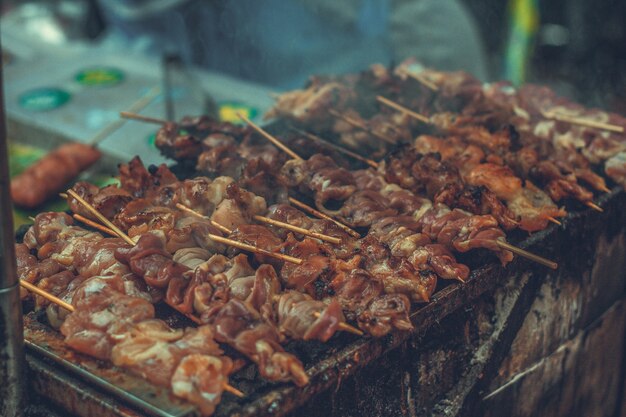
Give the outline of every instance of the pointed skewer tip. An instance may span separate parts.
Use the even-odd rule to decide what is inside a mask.
[[[356,335],[363,336],[364,334],[362,331],[344,322],[341,322],[338,326],[339,329]],[[313,317],[317,318],[321,317],[321,312],[317,311],[313,313]]]
[[[231,385],[227,383],[224,383],[223,387],[224,391],[228,392],[240,398],[244,398],[245,396],[245,394],[241,391]]]
[[[72,312],[76,309],[72,305],[68,303],[27,281],[19,279],[19,281],[21,286],[31,292],[42,297],[47,300],[71,312]]]
[[[496,238],[495,242],[497,246],[508,251],[512,252],[517,255],[525,258],[555,270],[559,267],[557,263],[517,247],[503,240],[497,239]]]
[[[588,207],[601,213],[604,212],[604,208],[603,210],[601,207],[590,201],[584,203]]]
[[[562,223],[554,217],[549,216],[548,215],[547,220],[559,226],[562,226]]]

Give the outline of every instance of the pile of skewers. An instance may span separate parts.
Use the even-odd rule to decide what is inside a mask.
[[[224,391],[242,395],[227,379],[242,363],[225,355],[220,345],[228,346],[256,365],[262,378],[305,386],[309,380],[301,361],[282,347],[287,340],[328,340],[338,331],[376,337],[413,328],[409,316],[413,304],[429,302],[439,280],[467,281],[471,268],[456,259],[462,254],[480,252],[507,266],[515,254],[555,269],[556,263],[507,243],[508,234],[543,230],[579,204],[602,211],[593,201],[596,193],[609,192],[603,173],[615,183],[626,185],[624,119],[557,99],[549,90],[527,87],[517,90],[505,84],[483,85],[466,74],[448,74],[427,70],[415,74],[408,62],[391,71],[378,65],[362,74],[312,80],[307,89],[283,94],[268,115],[291,127],[274,136],[242,116],[244,127],[201,117],[172,122],[127,113],[123,116],[161,124],[156,141],[163,154],[178,161],[188,178],[178,178],[166,165],[145,167],[138,157],[120,167],[119,185],[100,188],[85,182],[76,183],[65,195],[72,213],[40,213],[16,250],[20,277],[25,288],[36,294],[35,307],[44,310],[49,323],[63,333],[70,348],[127,369],[195,404],[204,415],[212,414]],[[154,316],[156,303],[165,303],[196,325],[176,330]]]

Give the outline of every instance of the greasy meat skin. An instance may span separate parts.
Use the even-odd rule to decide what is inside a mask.
[[[265,378],[271,381],[292,381],[299,386],[305,386],[308,382],[308,378],[300,361],[294,356],[285,351],[280,344],[281,338],[277,329],[262,318],[257,312],[244,302],[232,298],[218,311],[214,315],[209,317],[209,322],[214,326],[216,340],[222,343],[226,343],[245,355],[257,364],[260,374]]]
[[[165,300],[173,307],[183,313],[191,313],[193,309],[193,300],[185,290],[188,286],[193,271],[187,267],[174,261],[169,253],[165,249],[164,235],[149,233],[141,236],[133,248],[118,248],[115,252],[115,258],[128,266],[133,273],[141,278],[151,287],[165,290]]]
[[[392,295],[385,295],[375,300],[370,304],[368,309],[362,314],[358,318],[359,327],[376,337],[380,337],[388,333],[394,328],[408,331],[413,329],[408,313],[410,310],[410,303],[407,297],[402,294],[394,294]]]
[[[469,183],[476,186],[484,186],[491,190],[500,198],[507,200],[516,195],[522,186],[522,182],[520,178],[516,177],[508,167],[489,163],[484,163],[474,167],[469,174],[468,179]]]
[[[589,175],[580,172],[581,176],[567,174],[588,168],[592,165],[601,165],[614,155],[624,149],[623,139],[614,133],[546,118],[547,113],[560,113],[572,117],[606,123],[610,120],[617,125],[624,125],[624,118],[595,109],[586,109],[582,106],[562,98],[557,97],[555,93],[547,88],[528,84],[516,89],[509,85],[501,83],[492,86],[485,91],[493,101],[504,103],[512,107],[516,115],[512,120],[515,127],[520,133],[521,139],[526,147],[532,147],[538,154],[538,162],[559,165],[562,170],[559,174],[561,180],[570,183],[566,185],[552,184],[555,198],[575,198],[583,202],[587,201],[586,189],[579,184],[580,180],[600,191],[605,189],[601,182],[596,179],[589,181],[583,178],[593,179]],[[550,173],[540,168],[535,170],[534,181],[541,184],[551,182]],[[546,173],[548,177],[541,177]]]
[[[163,125],[157,133],[155,141],[156,145],[164,156],[174,159],[195,161],[202,151],[202,140],[211,134],[221,134],[231,136],[241,136],[246,135],[247,128],[239,127],[227,122],[221,122],[206,116],[201,116],[196,118],[185,117],[178,123],[169,122]]]
[[[341,209],[334,211],[326,210],[326,212],[336,216],[349,225],[358,226],[371,226],[380,219],[388,218],[399,214],[391,206],[409,210],[408,215],[412,215],[428,208],[429,201],[413,197],[408,190],[400,190],[387,183],[385,179],[371,171],[359,171],[351,178],[342,177],[343,183],[350,182],[368,189],[354,193],[345,200]],[[336,169],[336,165],[327,159],[313,157],[306,161],[297,161],[290,165],[289,172],[295,183],[303,184],[310,176],[307,171],[313,163],[329,170]],[[440,251],[434,250],[425,258],[443,255],[442,259],[433,259],[433,263],[447,278],[456,273],[461,274],[454,279],[464,280],[468,274],[468,269],[456,263],[451,253],[444,254]],[[417,236],[405,236],[401,238],[410,238],[394,248],[399,256],[411,256],[407,244],[411,243],[415,252],[419,246],[429,243]],[[315,271],[315,275],[309,275],[309,279],[305,278],[306,283],[316,282],[314,276],[319,275],[324,268],[321,260],[315,269],[303,268],[307,271]],[[432,234],[427,237],[437,243],[440,235]],[[442,242],[451,249],[457,250],[448,239]],[[417,257],[413,256],[412,261],[424,261],[424,256]],[[327,189],[334,187],[330,179],[326,184]],[[434,156],[427,157],[438,164],[438,159]],[[317,202],[319,192],[312,190]],[[413,231],[420,232],[419,224]],[[423,269],[422,265],[413,265],[419,269]],[[382,238],[383,234],[378,233],[378,239]],[[295,275],[304,278],[303,274]],[[495,246],[489,245],[490,249]],[[344,255],[342,259],[348,257]]]
[[[344,168],[338,167],[334,161],[328,157],[320,154],[316,154],[307,160],[289,160],[283,167],[280,174],[283,182],[290,187],[298,187],[305,191],[312,191],[315,195],[315,202],[317,207],[322,211],[328,210],[324,205],[330,200],[342,201],[346,199],[356,191],[355,182],[350,171]]]
[[[395,261],[392,266],[387,265],[385,270],[380,269],[376,272],[382,276],[388,276],[398,281],[395,285],[390,279],[385,279],[387,291],[397,292],[401,289],[417,301],[427,301],[434,287],[433,274],[425,274],[423,265],[419,265],[420,275],[411,263]],[[308,291],[320,298],[327,290],[319,291],[324,288],[329,288],[328,283],[332,279],[325,277],[321,280],[317,279],[320,275],[328,274],[329,268],[318,263],[328,263],[327,259],[322,255],[316,258],[310,257],[302,270],[295,274],[296,277],[305,277],[304,271],[309,271],[315,274],[298,286],[308,286]],[[236,230],[231,237],[263,247],[278,250],[282,242],[266,228],[258,226],[243,226],[245,230]],[[395,214],[395,210],[383,207],[391,204],[386,198],[372,190],[367,190],[361,193],[356,194],[356,197],[365,198],[373,204],[381,208],[381,212],[372,214],[372,208],[356,200],[352,205],[346,204],[344,208],[352,206],[357,208],[357,215],[360,206],[365,216],[363,222],[367,225],[371,224],[376,217]],[[225,203],[236,202],[236,206],[242,208],[244,212],[255,211],[251,207],[259,206],[258,212],[265,210],[265,205],[255,203],[256,197],[240,188],[235,183],[230,183],[226,188],[226,195],[230,198],[221,202],[213,215],[214,220],[221,205]],[[166,299],[171,303],[178,305],[184,300],[186,310],[191,308],[190,299],[197,299],[189,295],[189,278],[175,278],[159,288],[167,288]],[[337,169],[334,162],[316,154],[307,162],[316,168],[325,168],[331,171]],[[172,235],[174,229],[168,235],[169,241],[166,247],[170,253],[189,246],[192,242],[186,243]],[[339,250],[335,255],[343,259],[347,259],[356,252],[358,245],[354,242],[349,252]],[[247,288],[249,280],[239,280],[240,284],[237,288]],[[231,216],[234,212],[232,205],[222,212]],[[272,262],[276,264],[276,260],[264,259],[258,259],[262,262]],[[427,285],[421,284],[426,276],[430,277]],[[150,188],[155,181],[145,181]],[[174,241],[178,243],[174,247],[168,244]],[[446,262],[435,262],[441,267]],[[403,190],[394,190],[396,195]],[[397,196],[396,201],[404,196]],[[261,236],[267,237],[263,242]],[[244,223],[243,219],[236,223]],[[187,232],[182,232],[183,238]],[[325,253],[326,258],[331,253]],[[159,194],[157,189],[152,190]],[[197,304],[203,305],[204,301]]]
[[[246,160],[237,153],[237,145],[233,144],[227,145],[215,146],[202,152],[199,156],[196,166],[196,170],[211,176],[222,175],[229,176],[235,178],[239,178],[242,174],[246,164]]]
[[[238,183],[242,188],[264,198],[269,203],[287,202],[288,198],[288,189],[277,180],[277,167],[283,166],[283,161],[279,160],[274,162],[269,162],[262,158],[254,158],[248,160],[239,178]]]
[[[471,185],[463,187],[462,188],[456,185],[448,185],[435,196],[433,200],[436,203],[440,203],[455,207],[476,214],[492,215],[503,229],[510,230],[517,228],[519,224],[513,212],[505,205],[501,202],[498,198],[488,187]]]
[[[166,288],[174,275],[169,272],[174,268],[178,268],[174,264],[169,253],[165,251],[163,237],[150,233],[142,236],[134,247],[128,248],[120,248],[115,252],[115,256],[119,261],[128,265],[133,273],[144,278],[149,285],[158,288]]]
[[[415,149],[427,152],[436,151],[445,160],[457,166],[468,186],[462,187],[460,182],[451,183],[434,197],[434,202],[469,211],[475,214],[492,214],[503,229],[510,230],[517,227],[530,232],[545,228],[549,217],[558,217],[566,214],[551,201],[548,195],[537,189],[528,179],[522,181],[522,177],[527,178],[538,163],[538,154],[532,147],[524,146],[515,152],[507,151],[502,158],[494,154],[487,154],[459,137],[444,138],[422,135],[415,141]],[[506,162],[509,166],[502,165]]]
[[[280,277],[286,288],[297,290],[301,292],[305,292],[318,299],[328,295],[333,295],[326,284],[333,271],[331,253],[325,245],[321,245],[309,239],[298,241],[291,234],[284,243],[285,247],[289,255],[304,260],[300,265],[289,263],[285,263],[280,270]]]
[[[202,248],[196,247],[189,247],[187,248],[182,248],[175,251],[173,255],[173,259],[174,261],[183,265],[190,269],[194,269],[206,261],[210,258],[212,254],[207,250]]]
[[[280,281],[274,268],[271,265],[263,264],[255,271],[253,284],[245,299],[256,311],[258,311],[265,320],[275,323],[277,314],[274,304],[282,289]]]
[[[73,220],[69,215],[62,213],[47,212],[38,214],[33,225],[27,232],[24,237],[23,243],[30,249],[39,249],[47,243],[55,241],[57,238],[59,233],[65,228],[74,224]]]
[[[198,154],[201,149],[200,140],[196,137],[190,134],[180,134],[180,128],[175,122],[169,122],[162,126],[157,133],[155,140],[156,145],[164,155],[178,160],[185,159],[194,159]]]
[[[363,313],[372,302],[375,299],[381,296],[384,291],[384,285],[381,279],[372,275],[366,270],[358,268],[360,261],[358,257],[348,262],[338,260],[334,262],[334,268],[337,272],[333,277],[330,286],[332,293],[338,300],[351,320],[355,319]]]
[[[226,357],[219,357],[197,354],[193,354],[185,357],[180,363],[176,369],[172,378],[172,392],[177,396],[185,399],[199,406],[202,416],[208,416],[212,415],[220,401],[224,386],[228,381],[227,376],[232,372],[233,366],[232,360]]]
[[[339,199],[346,200],[351,193],[347,193],[345,184],[351,184],[350,187],[355,188],[356,180],[354,176],[349,177],[338,175],[325,181],[325,190],[315,189],[307,179],[312,177],[308,170],[313,166],[323,167],[328,170],[338,171],[336,165],[331,161],[320,156],[311,158],[307,161],[294,161],[284,174],[293,180],[293,184],[308,184],[309,190],[313,192],[317,203],[324,198],[319,196],[328,189],[344,190],[334,196],[342,195]],[[368,190],[363,192],[356,193],[351,203],[346,202],[339,212],[330,211],[324,207],[319,207],[330,214],[339,215],[342,221],[350,223],[356,218],[360,226],[371,225],[375,219],[397,214],[395,211],[382,211],[377,215],[370,210],[385,210],[391,203],[383,195],[373,194],[374,190]],[[434,241],[457,251],[466,251],[471,248],[484,247],[496,252],[504,263],[510,260],[510,253],[501,251],[489,238],[504,238],[504,232],[498,228],[496,220],[492,215],[478,216],[474,223],[496,222],[492,232],[475,233],[464,237],[462,245],[460,239],[455,240],[437,233],[432,233],[428,235]],[[440,185],[449,180],[450,175],[459,176],[451,169],[442,165],[437,155],[428,155],[420,159],[435,167],[444,167],[438,170],[446,175],[439,176]],[[447,234],[455,232],[454,227],[462,227],[466,224],[458,221],[447,226],[446,230]],[[424,166],[420,165],[420,175],[431,175]],[[391,160],[403,164],[409,159],[404,156],[402,160],[396,159]],[[340,182],[339,186],[334,186],[332,180],[338,178]],[[389,168],[383,168],[385,173],[389,174]],[[417,183],[414,176],[412,184]],[[416,165],[414,161],[408,161],[414,165]],[[352,213],[347,216],[342,215],[346,213]],[[397,178],[405,178],[408,176],[401,176]],[[373,185],[373,180],[367,182]],[[506,211],[503,207],[500,211]],[[457,241],[457,245],[451,244]],[[366,202],[365,197],[369,197]],[[466,222],[472,220],[468,218]]]
[[[182,359],[183,353],[174,343],[183,336],[183,330],[176,330],[169,328],[165,322],[155,319],[151,319],[139,323],[132,328],[127,336],[112,348],[111,358],[114,365],[124,368],[159,386],[168,386],[177,363]]]
[[[143,197],[148,195],[157,188],[177,181],[176,177],[170,172],[164,164],[158,167],[153,176],[145,167],[140,158],[136,156],[127,164],[120,165],[119,170],[120,188],[124,190],[136,198]]]
[[[333,299],[329,304],[316,300],[304,293],[293,291],[287,291],[280,296],[277,309],[278,323],[279,331],[285,335],[294,339],[327,341],[338,331],[339,325],[345,321],[342,311],[341,306],[337,300]],[[319,313],[319,317],[316,317],[315,313]]]
[[[465,184],[457,168],[442,160],[441,154],[437,153],[419,154],[413,149],[406,152],[396,153],[402,157],[389,156],[384,165],[385,178],[390,182],[395,183],[416,193],[424,193],[432,198],[435,203],[442,203],[451,207],[463,209],[475,214],[488,214],[494,216],[505,230],[516,228],[518,224],[513,213],[500,201],[488,187],[477,188],[475,183],[468,181],[469,185]],[[408,171],[411,175],[403,175]]]
[[[175,225],[177,214],[176,210],[166,207],[152,205],[148,199],[140,198],[130,202],[124,207],[120,211],[113,220],[114,224],[124,230],[128,230],[129,236],[133,237],[136,235],[147,231],[142,228],[145,224],[149,230],[158,230],[167,231],[172,229]]]
[[[415,141],[414,148],[425,155],[435,154],[440,156],[442,160],[454,166],[460,172],[458,181],[449,183],[434,196],[434,202],[443,203],[451,207],[459,208],[477,214],[490,214],[494,216],[505,230],[510,230],[518,226],[515,216],[500,199],[505,201],[510,198],[510,193],[502,195],[498,187],[507,186],[499,181],[504,182],[504,178],[494,177],[488,177],[491,183],[482,183],[475,178],[482,165],[500,167],[492,163],[483,164],[483,160],[492,158],[493,154],[488,155],[475,145],[469,144],[459,137],[441,138],[421,134]],[[522,187],[520,179],[510,178],[511,182],[517,180],[520,184],[514,183],[509,185],[516,187],[515,191]]]
[[[77,182],[72,188],[77,194],[92,205],[93,207],[107,218],[111,219],[127,204],[132,200],[131,194],[125,190],[114,185],[107,186],[101,189],[94,185],[86,182]],[[74,213],[80,214],[88,218],[93,218],[93,215],[88,211],[75,199],[70,196],[68,200],[69,209]]]
[[[285,117],[303,123],[323,123],[328,121],[327,108],[343,108],[347,103],[355,98],[355,92],[346,86],[336,82],[324,83],[320,78],[313,78],[305,90],[298,90],[288,93],[282,94],[273,108],[265,114],[265,118]]]
[[[312,231],[341,239],[341,245],[334,245],[330,248],[336,257],[341,259],[345,259],[355,254],[358,249],[358,240],[348,234],[334,222],[323,219],[314,219],[309,217],[301,211],[292,206],[285,204],[277,204],[269,207],[266,216],[273,219]],[[301,241],[302,236],[297,233],[293,233],[281,228],[270,227],[274,232],[285,241],[286,247],[290,241],[287,237],[292,234]]]
[[[186,355],[199,354],[219,356],[223,353],[214,340],[212,331],[209,326],[176,330],[169,327],[165,322],[155,319],[143,321],[135,325],[124,339],[112,348],[112,360],[115,365],[126,368],[160,386],[168,386],[178,364]]]
[[[32,284],[38,285],[41,280],[55,276],[64,269],[63,266],[53,259],[44,259],[40,261],[35,256],[31,254],[29,248],[24,244],[15,244],[17,271],[19,279],[27,281]],[[22,298],[28,297],[29,293],[25,290],[20,292]]]
[[[280,249],[283,243],[283,241],[266,227],[260,225],[246,224],[242,224],[233,231],[230,236],[233,239],[238,241],[274,252]],[[274,258],[261,254],[254,254],[259,263],[265,263],[274,264],[278,261]],[[233,247],[232,252],[237,252]]]
[[[115,258],[114,253],[118,248],[127,245],[119,238],[104,238],[99,234],[86,231],[76,226],[70,225],[66,217],[52,213],[42,213],[35,219],[35,223],[27,233],[32,249],[37,249],[38,263],[30,267],[22,267],[19,271],[21,277],[39,285],[41,279],[55,274],[63,269],[79,275],[82,280],[95,276],[117,275],[128,276],[130,270]],[[53,229],[55,233],[48,233]]]
[[[373,300],[382,296],[385,290],[410,293],[413,298],[422,302],[424,292],[432,292],[432,286],[425,288],[422,282],[416,282],[413,276],[414,270],[401,262],[392,267],[386,262],[383,267],[370,272],[366,270],[369,261],[373,262],[370,257],[357,255],[342,260],[337,258],[333,260],[329,255],[331,250],[325,245],[315,243],[310,240],[299,242],[288,239],[287,245],[290,249],[290,254],[304,260],[301,265],[285,264],[281,271],[281,278],[287,288],[292,288],[305,293],[317,300],[337,300],[348,317],[355,321],[366,310]],[[375,333],[379,336],[390,329],[376,328]],[[359,251],[366,251],[365,246],[361,243]],[[399,277],[399,273],[404,273],[405,277]]]
[[[409,171],[417,185],[422,184],[425,188],[426,195],[430,196],[434,196],[447,185],[453,183],[462,183],[458,170],[454,167],[442,161],[440,154],[428,154],[421,156],[417,156],[411,165]]]
[[[469,274],[469,268],[464,265],[457,263],[452,254],[446,247],[440,244],[433,243],[430,237],[421,232],[422,225],[411,216],[396,216],[379,220],[371,226],[370,235],[381,241],[389,247],[393,256],[407,257],[409,261],[416,270],[432,270],[440,277],[446,279],[455,279],[464,281]]]
[[[71,271],[65,270],[52,275],[47,276],[38,281],[37,286],[38,287],[46,292],[55,296],[59,296],[64,293],[69,284],[77,278]],[[35,296],[36,304],[36,309],[44,308],[46,306],[50,304],[50,302],[42,297],[38,296]]]
[[[109,287],[105,286],[98,292],[94,292],[82,297],[83,293],[77,292],[74,297],[74,303],[75,311],[69,315],[61,327],[61,332],[65,337],[65,341],[71,348],[99,359],[110,359],[112,349],[115,344],[134,324],[154,317],[154,308],[152,304],[144,299],[125,295],[117,292]]]
[[[504,232],[499,228],[496,220],[490,216],[471,215],[461,210],[455,209],[451,211],[445,206],[439,205],[429,210],[418,219],[423,226],[422,231],[439,243],[460,252],[465,252],[475,248],[485,248],[494,251],[504,266],[512,260],[512,253],[499,249],[494,240],[505,238]]]
[[[344,203],[339,212],[342,219],[351,227],[366,227],[372,224],[375,219],[397,215],[396,210],[389,208],[389,201],[379,193],[371,190],[358,191],[351,195]]]
[[[267,217],[299,227],[309,229],[319,220],[313,219],[301,211],[290,205],[282,203],[284,204],[276,204],[269,207],[266,215]],[[280,236],[285,238],[288,232],[284,231],[284,236]]]
[[[226,247],[222,244],[218,243],[209,237],[209,235],[220,235],[222,232],[208,220],[204,219],[200,219],[194,216],[183,214],[178,216],[174,227],[166,232],[166,242],[165,247],[168,252],[176,255],[177,251],[184,250],[194,250],[203,251],[207,254],[204,260],[208,259],[212,253],[225,253]],[[139,230],[142,235],[145,231]]]
[[[385,293],[390,294],[402,293],[408,296],[415,302],[428,302],[434,289],[436,284],[436,275],[429,271],[425,265],[420,265],[423,270],[419,272],[406,258],[399,258],[391,256],[389,249],[375,238],[372,236],[368,236],[362,241],[360,258],[361,258],[360,266],[382,280]]]

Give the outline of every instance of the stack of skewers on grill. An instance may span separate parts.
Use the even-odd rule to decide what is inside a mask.
[[[471,267],[460,261],[467,253],[480,254],[481,263],[497,260],[504,268],[516,254],[554,269],[556,263],[507,243],[507,238],[559,226],[569,210],[588,209],[603,211],[593,200],[609,190],[606,181],[626,185],[626,120],[614,114],[588,109],[557,97],[547,88],[527,86],[517,90],[504,83],[483,85],[465,73],[413,72],[411,62],[392,70],[377,65],[362,74],[312,79],[308,88],[282,95],[267,116],[276,119],[274,136],[243,117],[244,127],[203,117],[166,121],[129,114],[124,116],[162,124],[155,141],[163,154],[177,161],[178,178],[166,165],[145,167],[137,156],[119,169],[119,184],[102,188],[81,181],[65,194],[72,213],[40,213],[17,248],[18,271],[24,286],[37,293],[34,308],[45,309],[49,325],[59,329],[71,348],[133,372],[191,402],[205,415],[212,414],[224,391],[243,395],[227,381],[243,360],[227,356],[220,346],[228,346],[256,365],[262,378],[305,386],[309,376],[298,358],[283,347],[287,340],[327,341],[339,331],[374,337],[412,330],[410,312],[430,300],[441,279],[463,283],[470,278]],[[164,303],[189,319],[189,329],[175,329],[155,316],[155,304]]]

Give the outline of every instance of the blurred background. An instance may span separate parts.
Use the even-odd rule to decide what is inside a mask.
[[[601,105],[623,112],[626,65],[626,3],[618,0],[595,2],[588,0],[414,0],[348,0],[340,2],[329,0],[264,1],[190,0],[74,0],[16,1],[3,1],[1,27],[5,46],[4,63],[21,59],[45,60],[46,56],[71,56],[75,59],[88,52],[132,55],[133,60],[145,56],[160,59],[167,55],[184,63],[268,86],[275,90],[300,87],[310,74],[355,71],[375,62],[390,64],[412,54],[427,65],[448,69],[465,69],[486,81],[508,79],[516,83],[535,82],[549,85],[561,93],[589,105]]]
[[[165,162],[154,145],[155,125],[132,122],[119,126],[119,111],[126,110],[156,87],[167,91],[142,108],[142,114],[171,120],[207,112],[227,121],[238,122],[236,111],[258,121],[272,103],[272,95],[288,89],[301,88],[312,74],[336,74],[360,71],[375,63],[394,65],[411,56],[433,69],[468,71],[485,82],[507,79],[518,85],[527,82],[549,85],[556,92],[579,102],[626,114],[626,2],[615,0],[420,0],[235,0],[6,0],[1,3],[0,32],[13,175],[32,163],[46,150],[69,140],[88,142],[104,137],[98,147],[115,162],[138,153],[147,164]]]

